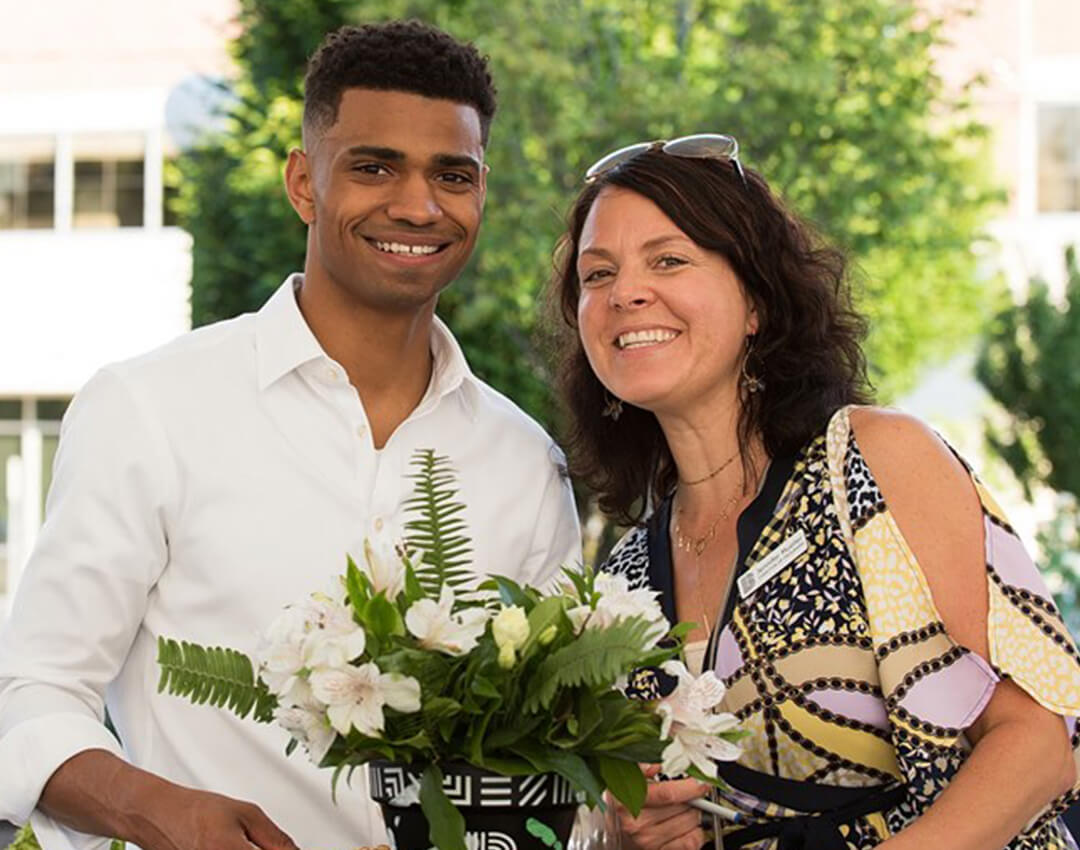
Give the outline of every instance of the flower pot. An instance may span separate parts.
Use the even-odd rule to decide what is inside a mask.
[[[566,850],[578,805],[576,795],[570,784],[556,774],[508,777],[464,764],[442,765],[445,792],[464,817],[468,850]],[[422,768],[375,760],[368,765],[372,798],[380,804],[393,850],[427,850],[432,846],[427,821],[422,812],[418,799]]]

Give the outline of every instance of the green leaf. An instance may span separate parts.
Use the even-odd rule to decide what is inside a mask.
[[[564,598],[555,596],[543,599],[536,604],[528,614],[529,636],[520,651],[523,657],[529,654],[537,643],[539,637],[549,626],[560,624],[563,620],[564,613],[567,602]]]
[[[499,575],[493,575],[481,585],[481,588],[497,590],[504,605],[509,606],[518,606],[522,608],[528,613],[534,603],[518,583],[507,577]]]
[[[482,676],[474,676],[470,682],[470,690],[476,695],[501,702],[503,697],[502,692],[488,679]]]
[[[345,582],[345,586],[349,602],[353,610],[354,619],[359,623],[370,595],[370,583],[367,577],[358,567],[350,555],[348,555]]]
[[[544,715],[533,715],[521,717],[517,716],[508,718],[507,725],[493,732],[489,732],[485,741],[485,746],[488,752],[495,752],[508,747],[533,733],[543,723],[550,722],[550,718]]]
[[[405,565],[404,601],[407,607],[425,596],[424,591],[422,586],[417,578],[415,569],[410,562]]]
[[[413,496],[405,502],[406,510],[415,517],[405,523],[407,546],[421,554],[421,562],[416,568],[416,576],[426,595],[437,598],[444,583],[459,588],[475,579],[471,566],[471,542],[465,532],[465,524],[459,515],[464,509],[464,504],[453,500],[457,493],[455,473],[447,456],[436,455],[430,448],[415,451],[410,464],[416,471],[408,476],[415,482]]]
[[[380,591],[366,603],[363,609],[363,626],[379,637],[384,638],[392,636],[400,636],[405,634],[405,626],[403,618],[397,607],[387,599],[384,592]]]
[[[634,817],[638,816],[645,801],[647,786],[645,778],[636,762],[602,755],[597,755],[592,759],[603,782],[614,797],[624,804]]]
[[[419,796],[422,810],[429,824],[429,837],[433,845],[440,850],[466,850],[464,818],[447,797],[442,787],[443,775],[438,765],[430,764],[425,769],[422,775],[420,792]]]
[[[642,656],[651,625],[642,618],[633,618],[616,623],[606,629],[586,629],[576,640],[546,657],[531,680],[523,706],[524,712],[531,713],[548,708],[561,688],[583,686],[598,689],[608,687],[621,675],[635,667]]]
[[[497,773],[507,776],[534,775],[538,772],[528,760],[521,758],[513,758],[485,756],[482,762],[478,762],[476,766],[491,770]]]
[[[262,681],[256,679],[252,663],[248,656],[234,649],[218,647],[206,648],[197,644],[159,637],[157,662],[162,670],[157,691],[187,698],[195,704],[209,703],[214,706],[227,708],[241,718],[251,715],[256,722],[266,723],[272,721],[278,701]]]

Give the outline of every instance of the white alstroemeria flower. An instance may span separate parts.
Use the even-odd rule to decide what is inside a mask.
[[[329,723],[324,706],[317,702],[312,701],[293,705],[279,705],[275,712],[275,721],[303,746],[313,764],[319,765],[331,746],[336,736],[336,732]]]
[[[341,667],[362,654],[365,648],[366,638],[364,631],[353,619],[351,609],[326,596],[317,594],[307,603],[311,614],[311,624],[305,637],[303,656],[306,668]]]
[[[272,693],[281,698],[286,698],[301,681],[300,677],[305,667],[303,654],[305,638],[310,625],[310,615],[306,605],[287,606],[261,636],[256,653],[260,676]]]
[[[394,601],[404,588],[405,580],[405,563],[402,556],[404,551],[403,537],[395,526],[382,520],[378,526],[373,524],[364,539],[362,563],[376,593],[384,592],[388,600]]]
[[[451,655],[463,655],[472,650],[483,633],[490,615],[486,609],[477,607],[468,608],[456,614],[452,614],[454,603],[454,593],[448,584],[443,584],[438,602],[426,598],[418,600],[406,611],[405,620],[407,628],[419,641],[423,647],[443,651]]]
[[[715,711],[725,695],[725,687],[712,670],[695,678],[680,661],[667,661],[662,666],[663,670],[678,679],[678,685],[670,695],[659,702],[655,710],[662,717],[661,740],[672,740],[662,753],[662,772],[669,776],[683,776],[691,764],[713,779],[717,776],[715,760],[731,761],[737,759],[741,752],[740,746],[721,738],[718,734],[735,729],[739,723],[733,714]]]
[[[288,606],[262,636],[256,655],[259,666],[259,674],[270,690],[282,700],[295,704],[307,700],[307,686],[304,679],[311,668],[322,666],[341,666],[362,654],[365,646],[365,633],[353,620],[350,609],[327,595],[319,593],[298,604]]]
[[[377,737],[384,727],[383,707],[388,706],[402,712],[414,712],[420,709],[420,685],[416,679],[397,673],[382,673],[374,663],[369,662],[358,666],[345,666],[340,668],[315,670],[309,678],[314,697],[327,705],[327,716],[333,728],[345,736],[353,728],[365,735]]]
[[[607,628],[624,619],[640,617],[652,624],[649,631],[645,649],[652,649],[667,632],[669,627],[657,598],[658,592],[645,588],[630,590],[626,577],[602,572],[595,577],[594,590],[600,594],[594,610],[585,605],[576,606],[566,612],[576,631]]]

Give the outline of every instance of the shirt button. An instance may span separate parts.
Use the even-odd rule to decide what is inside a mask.
[[[384,521],[381,517],[377,517],[374,521],[374,527],[377,532],[382,532],[384,525]]]
[[[357,436],[362,437],[366,436],[367,431],[367,427],[363,424],[358,424],[355,429]]]

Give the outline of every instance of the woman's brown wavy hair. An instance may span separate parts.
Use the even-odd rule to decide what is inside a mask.
[[[739,443],[745,449],[752,434],[759,433],[769,457],[794,452],[823,429],[832,413],[848,403],[867,403],[871,397],[862,345],[867,323],[852,306],[847,261],[840,251],[824,243],[809,226],[787,210],[759,175],[747,168],[745,185],[728,161],[685,158],[651,150],[606,173],[580,193],[568,214],[567,229],[556,250],[556,268],[548,292],[558,353],[557,381],[570,418],[564,436],[572,473],[597,493],[601,510],[622,524],[640,524],[651,503],[673,491],[678,472],[658,421],[651,412],[627,404],[617,422],[601,414],[610,397],[590,367],[576,327],[580,285],[576,264],[582,227],[597,197],[607,186],[628,189],[651,200],[697,245],[726,257],[756,309],[759,325],[749,366],[766,383],[762,392],[743,394],[738,426]]]

